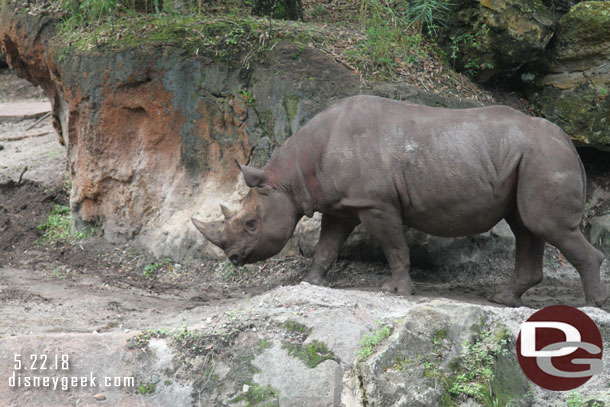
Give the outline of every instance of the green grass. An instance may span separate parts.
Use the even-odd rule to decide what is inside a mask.
[[[389,327],[378,322],[379,328],[373,332],[364,336],[361,341],[361,345],[359,350],[358,355],[360,359],[365,359],[369,357],[372,353],[374,348],[385,339],[389,337],[391,333],[391,331]]]
[[[56,245],[60,242],[69,242],[86,239],[91,234],[95,231],[91,228],[90,233],[83,231],[75,232],[71,230],[72,218],[69,207],[61,205],[55,205],[45,221],[38,226],[38,229],[43,232],[43,235],[39,242]]]

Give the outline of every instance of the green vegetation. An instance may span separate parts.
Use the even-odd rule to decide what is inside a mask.
[[[379,328],[375,331],[371,333],[364,336],[361,341],[361,345],[359,350],[358,355],[360,359],[366,359],[371,355],[374,348],[385,339],[389,337],[391,333],[391,329],[387,326],[378,321]]]
[[[577,391],[571,391],[568,395],[566,407],[604,407],[605,403],[602,401],[593,399],[587,400],[587,397],[583,395]]]
[[[255,98],[253,97],[251,92],[247,90],[244,90],[241,92],[241,96],[245,99],[248,106],[253,106],[255,101]]]
[[[269,348],[272,347],[272,343],[264,339],[261,339],[258,344],[257,349],[259,353],[262,353],[264,350]]]
[[[138,388],[138,392],[143,395],[147,394],[151,394],[155,393],[156,389],[156,384],[148,382],[141,382]]]
[[[256,383],[246,384],[247,391],[242,394],[231,401],[233,404],[241,401],[245,401],[247,407],[275,407],[279,406],[279,391],[270,386],[262,386]]]
[[[422,35],[414,33],[410,34],[406,33],[409,23],[392,8],[380,0],[363,0],[360,9],[360,19],[361,29],[365,35],[358,45],[347,53],[350,59],[361,71],[368,73],[380,70],[388,73],[400,63],[408,63],[413,62],[423,55],[420,47]]]
[[[583,396],[578,392],[576,391],[572,391],[574,392],[569,393],[567,401],[567,407],[581,407],[585,406],[585,400]]]
[[[439,66],[443,65],[439,56],[445,53],[437,47],[436,41],[440,33],[448,24],[453,4],[448,0],[414,0],[395,3],[378,0],[362,0],[359,13],[360,27],[363,36],[354,47],[348,49],[345,53],[349,62],[355,66],[357,70],[368,76],[381,79],[394,78],[404,73],[429,69],[432,63]]]
[[[207,63],[214,61],[228,63],[230,68],[241,67],[248,69],[252,63],[264,63],[279,43],[288,44],[294,47],[293,57],[300,59],[306,49],[314,48],[334,58],[360,77],[364,85],[369,80],[400,80],[427,90],[438,88],[438,95],[464,95],[473,85],[447,67],[442,57],[444,53],[435,43],[438,33],[448,24],[452,5],[451,0],[414,0],[398,2],[387,2],[380,0],[361,0],[354,5],[360,8],[360,13],[353,13],[354,3],[333,5],[307,4],[309,14],[315,22],[290,21],[255,16],[252,10],[254,1],[220,0],[52,0],[43,4],[35,4],[34,12],[60,12],[63,17],[51,46],[51,56],[56,63],[69,65],[79,61],[77,56],[83,54],[111,54],[136,48],[143,53],[167,47],[177,51],[175,55],[200,57]],[[256,102],[247,89],[245,96],[249,107]],[[3,0],[17,5],[19,0]],[[468,67],[471,71],[478,68],[473,65]]]
[[[178,15],[158,15],[137,14],[103,19],[92,25],[83,25],[67,18],[61,28],[61,38],[65,45],[80,52],[89,52],[94,50],[104,52],[131,48],[143,45],[149,47],[161,45],[172,45],[183,49],[192,54],[209,56],[215,59],[221,59],[243,54],[249,55],[245,63],[249,62],[257,53],[266,49],[266,44],[259,41],[260,36],[267,29],[267,25],[262,19],[229,17],[223,18],[201,17]]]
[[[290,355],[299,359],[309,368],[315,368],[321,363],[326,360],[333,360],[338,361],[337,356],[328,348],[326,344],[316,340],[311,341],[310,343],[304,344],[304,342],[311,333],[312,328],[293,320],[287,320],[279,326],[290,333],[293,338],[283,341],[282,346]]]
[[[170,330],[168,329],[159,329],[155,330],[144,330],[139,334],[130,338],[129,340],[128,347],[132,349],[146,349],[149,343],[151,338],[165,338],[169,336]]]
[[[77,232],[73,232],[71,228],[72,218],[69,207],[61,205],[55,205],[45,222],[39,225],[38,228],[40,231],[44,232],[41,241],[52,245],[56,245],[60,242],[70,242],[76,240],[81,240],[86,239],[89,235],[95,233],[92,228],[89,233],[83,231]]]
[[[309,368],[315,368],[321,363],[326,360],[333,360],[338,361],[337,357],[324,343],[314,340],[306,345],[285,342],[282,346],[290,355],[299,359]]]
[[[446,0],[410,0],[406,15],[406,21],[407,25],[417,27],[420,34],[426,30],[430,36],[436,36],[439,26],[446,27],[446,20],[447,20],[453,4]]]
[[[424,364],[424,376],[440,382],[445,389],[439,401],[439,405],[443,407],[451,407],[459,405],[470,399],[485,407],[491,407],[510,406],[514,398],[521,397],[526,392],[527,380],[523,378],[516,361],[510,351],[512,336],[504,325],[489,326],[483,319],[479,324],[473,325],[473,335],[470,341],[464,342],[462,354],[450,363],[450,373],[444,373],[439,368],[442,357],[442,342],[447,336],[446,330],[440,330],[434,333],[432,339],[434,346],[435,359],[425,359]]]
[[[152,277],[153,275],[157,273],[164,268],[170,271],[173,269],[172,263],[172,259],[170,258],[165,258],[160,262],[152,263],[144,267],[144,275],[148,278]]]
[[[449,57],[454,67],[459,54],[468,55],[470,54],[477,55],[483,46],[486,45],[489,40],[489,28],[486,24],[482,24],[476,32],[472,33],[464,33],[457,36],[451,36],[450,38],[451,42],[449,46],[451,51]],[[493,63],[487,62],[482,62],[476,57],[469,57],[464,66],[464,73],[469,76],[473,77],[477,75],[480,70],[490,70],[494,68]]]
[[[63,62],[72,49],[81,52],[107,52],[142,46],[152,47],[162,45],[177,46],[191,54],[210,57],[216,60],[229,60],[244,66],[254,60],[258,60],[279,41],[290,40],[302,50],[311,45],[326,51],[338,42],[356,42],[345,50],[344,59],[358,71],[371,76],[388,77],[396,76],[395,69],[417,63],[438,52],[434,44],[423,39],[425,35],[434,38],[439,28],[445,26],[452,4],[447,0],[415,0],[393,4],[379,0],[362,0],[360,8],[360,33],[351,28],[340,34],[333,30],[322,29],[314,23],[290,22],[252,16],[247,4],[225,2],[223,12],[218,10],[220,3],[206,2],[203,6],[210,8],[209,13],[201,9],[202,3],[186,0],[179,10],[171,5],[178,2],[164,1],[161,8],[157,0],[55,0],[63,10],[67,11],[60,29],[60,44],[54,55],[59,62]],[[352,24],[347,14],[344,21],[335,22],[340,26]],[[318,4],[313,13],[324,14],[326,9]],[[249,104],[254,102],[253,98],[247,98]]]
[[[312,332],[312,328],[293,320],[288,319],[283,323],[280,326],[290,332],[303,334],[307,336]]]

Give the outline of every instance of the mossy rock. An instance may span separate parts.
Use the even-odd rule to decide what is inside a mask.
[[[610,150],[610,64],[610,2],[584,2],[576,5],[564,16],[560,19],[555,38],[538,65],[535,83],[538,87],[531,91],[530,97],[540,114],[563,128],[578,145],[589,146],[602,150]]]
[[[605,85],[598,86],[593,83],[585,82],[573,88],[561,89],[551,86],[545,87],[542,92],[533,98],[534,101],[542,115],[558,125],[571,136],[572,140],[578,145],[594,147],[601,150],[610,150],[610,81]]]
[[[552,72],[579,71],[596,67],[608,61],[610,54],[610,1],[591,2],[587,1],[578,4],[560,19],[555,40],[545,58],[546,67]]]
[[[459,0],[456,5],[457,10],[449,23],[449,28],[445,31],[441,40],[451,61],[457,69],[465,72],[483,83],[496,74],[514,71],[526,63],[537,59],[543,52],[553,33],[551,28],[553,23],[552,15],[540,0]]]

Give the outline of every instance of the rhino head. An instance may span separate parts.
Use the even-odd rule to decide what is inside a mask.
[[[240,266],[266,259],[278,253],[284,246],[291,236],[298,220],[294,203],[286,192],[277,189],[269,184],[267,174],[262,170],[238,164],[250,189],[249,193],[240,201],[238,210],[232,210],[222,204],[220,206],[225,219],[220,222],[203,222],[193,217],[192,221],[195,226],[209,241],[223,250],[231,262],[236,266]]]

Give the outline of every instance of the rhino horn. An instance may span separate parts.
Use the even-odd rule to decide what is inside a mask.
[[[202,233],[205,238],[215,245],[222,249],[226,246],[219,230],[219,225],[215,222],[203,222],[193,217],[192,216],[191,220],[197,229]]]
[[[221,210],[225,218],[230,218],[234,213],[233,211],[223,204],[222,203],[220,204]]]

